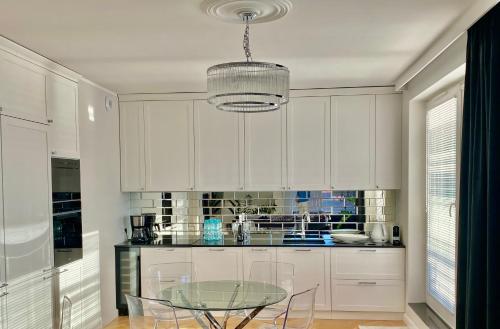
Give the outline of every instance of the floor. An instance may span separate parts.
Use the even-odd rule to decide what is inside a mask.
[[[314,321],[313,328],[311,329],[358,329],[359,324],[360,325],[396,327],[400,327],[405,325],[403,321],[392,321],[370,320],[323,320],[319,319]],[[104,329],[129,329],[127,317],[119,317],[106,326]],[[193,329],[198,328],[197,323],[192,321],[179,323],[182,329]],[[255,320],[245,327],[247,329],[257,329],[264,323]],[[228,328],[234,328],[237,323],[233,324],[228,322]]]

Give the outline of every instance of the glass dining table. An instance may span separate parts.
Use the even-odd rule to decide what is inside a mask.
[[[206,281],[182,283],[162,290],[159,295],[158,299],[169,301],[173,307],[191,311],[192,315],[202,328],[207,329],[210,325],[218,329],[225,329],[229,318],[232,312],[244,310],[252,310],[249,312],[244,312],[244,318],[235,328],[240,329],[250,322],[259,312],[267,306],[281,302],[287,297],[287,292],[282,288],[272,284],[260,282],[246,281],[219,280],[221,281]],[[222,311],[224,315],[221,319],[217,319],[212,312]],[[207,325],[204,318],[209,321]]]

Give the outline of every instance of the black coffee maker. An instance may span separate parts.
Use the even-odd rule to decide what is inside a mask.
[[[131,240],[132,243],[141,244],[147,243],[155,239],[158,236],[153,232],[153,228],[156,218],[156,214],[144,214],[140,215],[134,215],[130,216],[132,233]]]

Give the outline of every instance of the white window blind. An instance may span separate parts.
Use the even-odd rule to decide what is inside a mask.
[[[453,315],[455,314],[456,266],[456,217],[455,204],[456,200],[457,138],[457,98],[452,98],[427,111],[426,120],[426,180],[427,242],[427,294]]]

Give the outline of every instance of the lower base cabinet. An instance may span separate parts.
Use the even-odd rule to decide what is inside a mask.
[[[368,311],[391,312],[404,312],[404,281],[396,280],[332,280],[332,309],[335,311]]]
[[[289,248],[286,247],[277,249],[277,262],[290,263],[294,265],[294,293],[296,293],[312,288],[317,284],[319,284],[316,296],[315,308],[319,311],[331,311],[330,276],[330,248]]]
[[[6,320],[8,329],[53,329],[52,287],[52,275],[40,276],[20,282],[15,282],[9,285],[7,291]]]
[[[71,319],[71,329],[82,329],[82,293],[81,289],[82,277],[82,261],[76,261],[72,263],[64,266],[60,270],[60,274],[55,278],[59,281],[57,286],[58,290],[59,304],[54,307],[55,311],[55,323],[60,324],[60,317],[63,298],[66,296],[70,299],[72,304]]]
[[[195,269],[196,281],[227,280],[243,280],[243,272],[242,268],[243,264],[243,257],[242,248],[229,247],[223,248],[225,247],[203,247],[199,248],[192,248],[192,261]]]

